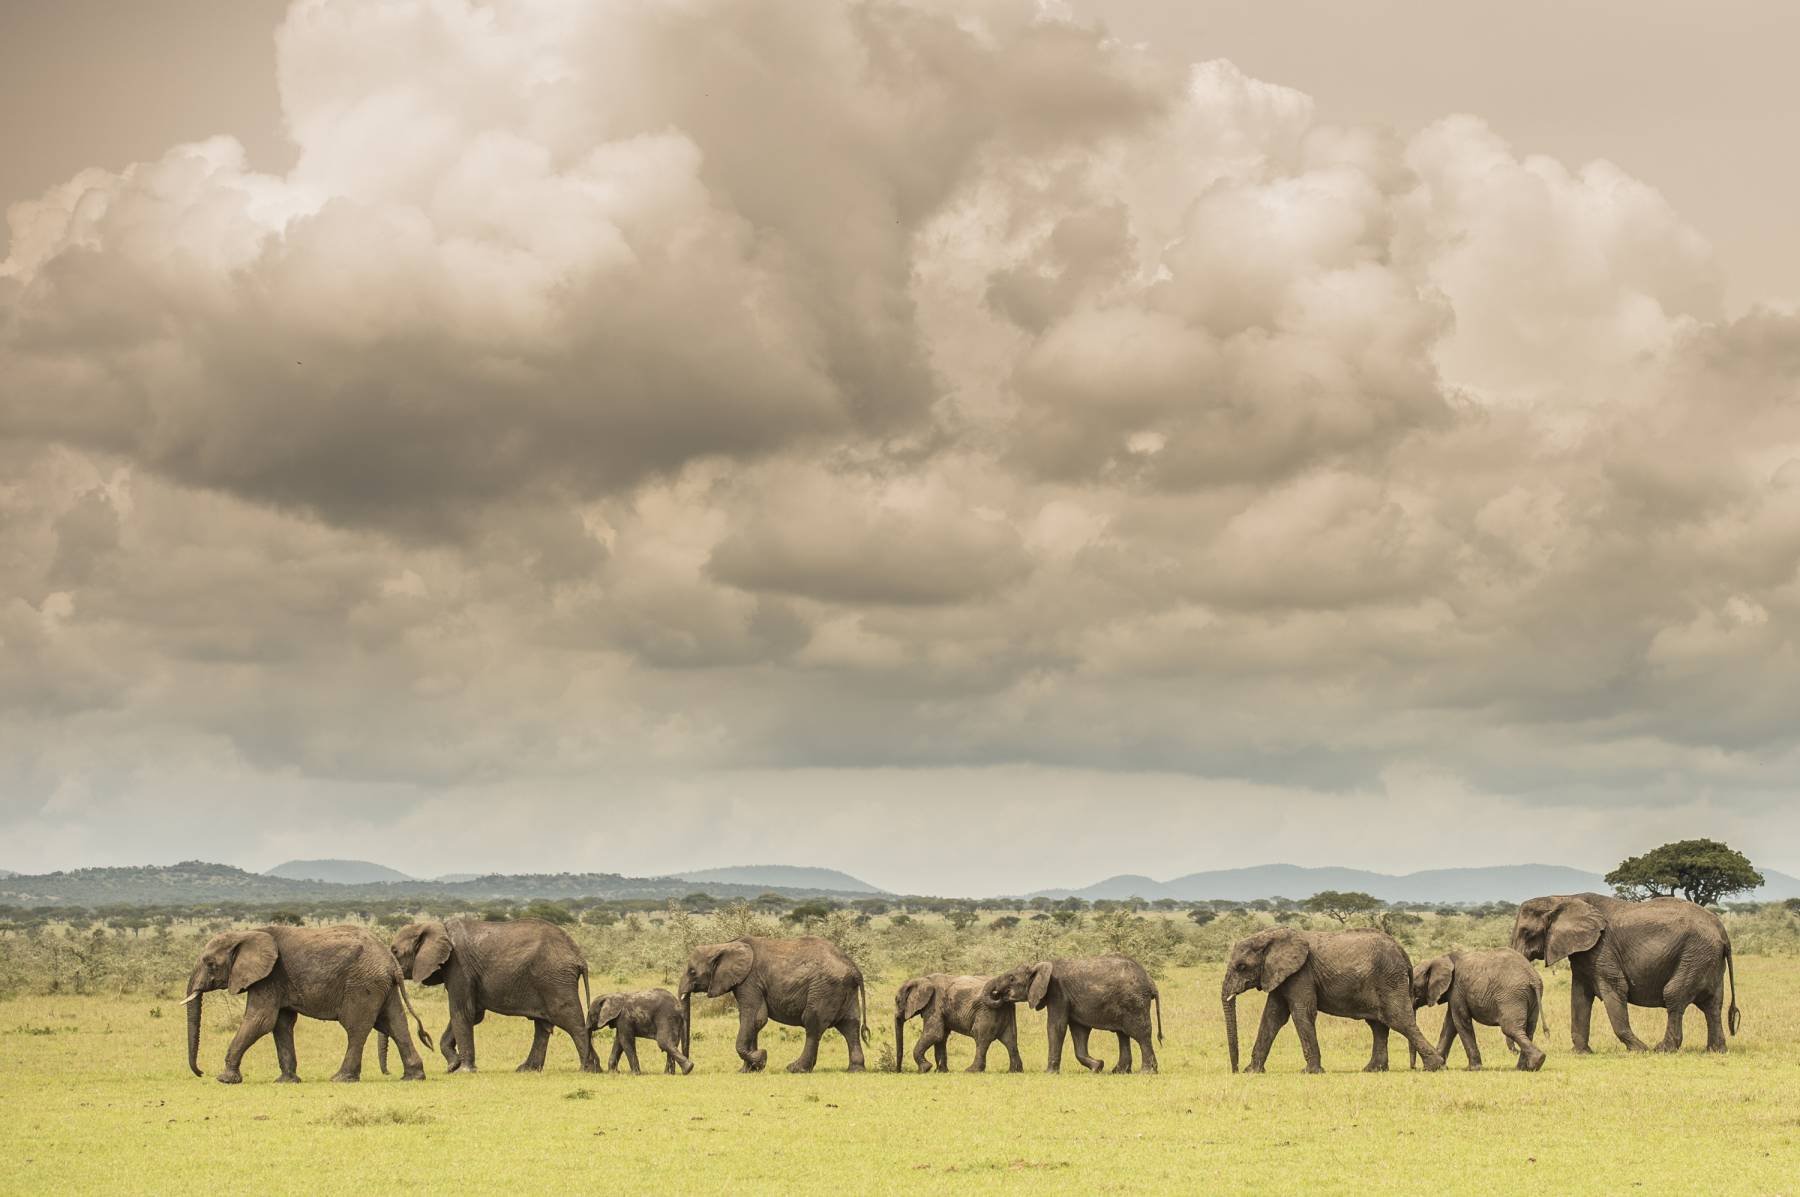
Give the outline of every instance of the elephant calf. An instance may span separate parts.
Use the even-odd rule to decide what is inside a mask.
[[[985,1072],[988,1049],[997,1038],[1007,1049],[1012,1073],[1024,1070],[1017,1043],[1015,1003],[991,998],[986,994],[991,978],[937,973],[908,979],[895,994],[896,1071],[904,1070],[904,1024],[915,1016],[922,1019],[921,1034],[912,1054],[916,1068],[923,1074],[933,1068],[925,1054],[935,1048],[936,1068],[944,1072],[948,1066],[946,1043],[950,1032],[971,1036],[975,1042],[975,1056],[967,1071]]]
[[[1132,1072],[1132,1044],[1135,1040],[1142,1052],[1144,1072],[1156,1072],[1159,1066],[1151,1037],[1151,1005],[1156,1004],[1156,1038],[1161,1039],[1159,991],[1140,963],[1122,955],[1111,955],[1038,961],[991,979],[985,991],[990,1002],[1026,1001],[1032,1010],[1047,1009],[1048,1050],[1047,1071],[1059,1072],[1065,1032],[1069,1033],[1078,1062],[1096,1073],[1104,1068],[1103,1062],[1087,1053],[1091,1030],[1115,1031],[1121,1052],[1113,1070],[1116,1074]]]
[[[1475,952],[1452,952],[1415,967],[1411,983],[1414,1008],[1445,1003],[1447,1008],[1437,1047],[1438,1054],[1447,1056],[1453,1035],[1461,1039],[1471,1071],[1483,1066],[1473,1023],[1498,1027],[1518,1053],[1517,1068],[1528,1072],[1540,1069],[1546,1054],[1533,1043],[1542,1005],[1542,980],[1522,955],[1508,948]]]
[[[1314,1022],[1319,1013],[1365,1020],[1373,1035],[1372,1055],[1364,1071],[1387,1071],[1389,1030],[1399,1031],[1425,1060],[1428,1071],[1443,1068],[1443,1060],[1417,1028],[1410,991],[1412,967],[1404,948],[1389,935],[1378,931],[1305,932],[1282,926],[1247,936],[1232,947],[1221,991],[1231,1069],[1239,1070],[1239,1045],[1235,1003],[1238,995],[1254,987],[1268,994],[1247,1072],[1262,1073],[1274,1038],[1292,1017],[1309,1074],[1323,1072]]]
[[[685,1014],[675,997],[662,988],[607,994],[593,1000],[587,1016],[587,1027],[590,1037],[610,1025],[614,1030],[614,1040],[607,1071],[616,1071],[622,1054],[634,1075],[641,1073],[635,1045],[638,1037],[652,1038],[666,1054],[665,1073],[673,1074],[679,1065],[682,1075],[692,1072],[693,1062],[682,1050],[687,1028]]]

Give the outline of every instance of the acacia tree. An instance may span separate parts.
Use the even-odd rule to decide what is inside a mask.
[[[1372,914],[1383,907],[1380,900],[1368,894],[1356,891],[1340,892],[1342,891],[1319,891],[1299,904],[1307,912],[1324,914],[1334,919],[1342,925],[1347,925],[1350,918],[1354,915]]]
[[[1699,905],[1711,905],[1726,896],[1762,887],[1764,878],[1741,853],[1718,841],[1698,839],[1667,843],[1647,853],[1626,859],[1604,878],[1620,897],[1637,900],[1678,894]]]

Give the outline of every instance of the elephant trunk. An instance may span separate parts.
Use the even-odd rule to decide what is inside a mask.
[[[904,1072],[904,1031],[905,1019],[902,1012],[897,1011],[895,1017],[895,1072]]]
[[[189,1068],[197,1078],[203,1075],[198,1065],[198,1055],[201,1033],[202,1002],[203,1003],[202,991],[193,988],[190,983],[190,993],[185,1002],[187,1009],[187,1058]]]
[[[1235,994],[1227,992],[1222,995],[1222,1011],[1225,1025],[1231,1071],[1235,1074],[1239,1071],[1240,1053]]]

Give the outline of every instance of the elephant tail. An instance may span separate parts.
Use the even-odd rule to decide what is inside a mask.
[[[1741,1013],[1735,998],[1735,975],[1732,952],[1728,944],[1725,952],[1730,982],[1730,1002],[1728,1016],[1728,1025],[1730,1033],[1735,1036],[1738,1032],[1741,1022]]]
[[[1159,989],[1152,982],[1152,999],[1156,1007],[1156,1015],[1157,1037],[1159,1043],[1163,1041],[1163,1031],[1162,1027],[1160,993]]]
[[[385,1076],[389,1074],[389,1036],[384,1032],[378,1029],[376,1030],[378,1063],[381,1074]]]
[[[866,1043],[872,1041],[868,1023],[866,995],[866,984],[859,974],[858,981],[860,1019],[859,1023],[861,1040]]]
[[[581,1004],[582,1016],[584,1020],[588,1017],[588,1013],[592,1008],[591,991],[589,987],[589,972],[587,963],[584,958],[579,965],[579,983],[581,995]],[[597,1067],[597,1052],[592,1046],[590,1037],[589,1052]]]
[[[434,1050],[435,1046],[418,1015],[411,1005],[403,976],[395,981],[404,1007],[406,1012],[414,1021],[420,1041],[426,1050]]]

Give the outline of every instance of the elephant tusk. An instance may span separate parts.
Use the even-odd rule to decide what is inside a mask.
[[[184,998],[180,1004],[186,1005],[191,1003],[202,996],[202,991],[197,991]]]

